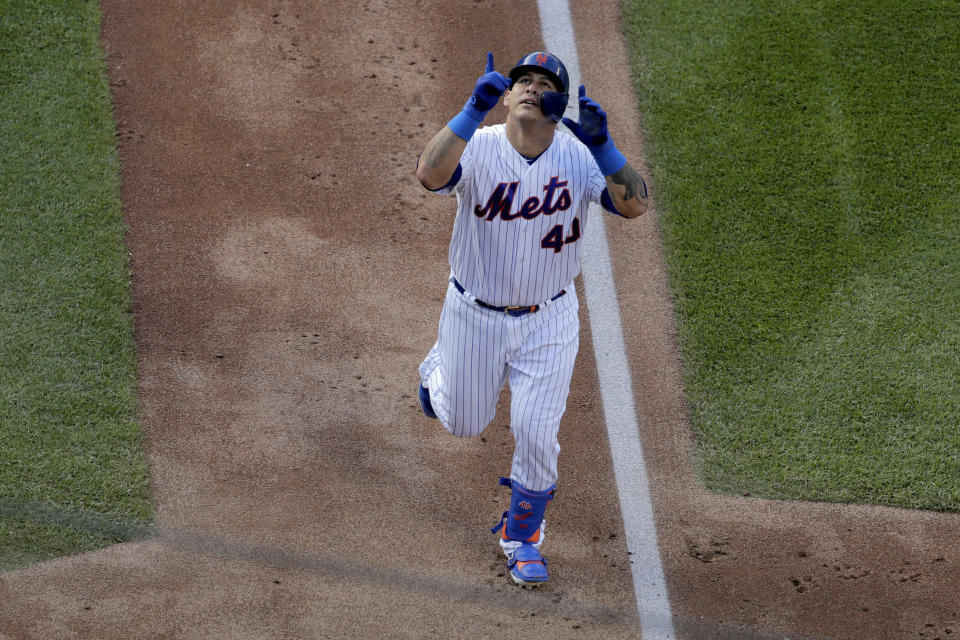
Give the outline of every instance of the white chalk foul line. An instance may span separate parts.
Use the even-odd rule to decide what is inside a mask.
[[[582,271],[604,410],[615,475],[631,563],[632,575],[643,640],[674,640],[675,636],[665,577],[659,552],[658,542],[629,369],[621,326],[620,313],[606,237],[604,214],[599,206],[593,205],[590,212],[592,230],[585,234]],[[545,48],[563,60],[570,75],[571,94],[580,83],[579,61],[568,0],[537,0]],[[567,115],[576,121],[578,108],[575,98],[568,104]]]

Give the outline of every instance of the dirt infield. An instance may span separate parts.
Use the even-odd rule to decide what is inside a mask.
[[[431,134],[459,110],[491,49],[500,69],[540,45],[536,3],[477,0],[229,1],[103,0],[104,39],[116,108],[132,264],[141,400],[159,521],[156,537],[0,575],[0,638],[335,638],[638,637],[637,614],[605,431],[586,311],[579,360],[561,436],[560,491],[547,516],[551,582],[540,592],[523,592],[509,585],[490,529],[508,500],[495,481],[509,470],[512,443],[504,410],[480,439],[456,440],[420,414],[414,394],[417,366],[433,342],[447,273],[446,252],[454,212],[451,199],[426,193],[412,176],[416,157]],[[636,221],[606,221],[677,637],[887,639],[960,637],[960,519],[957,515],[721,497],[703,492],[691,468],[692,441],[684,405],[655,212]],[[619,24],[617,1],[572,2],[584,80],[608,111],[620,147],[636,162],[642,158],[641,134]]]

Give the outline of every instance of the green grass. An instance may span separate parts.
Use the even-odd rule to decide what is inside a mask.
[[[137,419],[135,350],[133,345],[129,275],[119,194],[119,166],[103,54],[99,44],[100,16],[98,3],[90,0],[29,2],[0,0],[0,399],[0,503],[35,504],[68,511],[110,514],[137,522],[152,519],[147,468]],[[35,521],[26,510],[0,509],[0,570],[55,556],[104,546],[125,537]]]
[[[686,389],[698,446],[698,465],[706,485],[713,490],[767,497],[866,503],[938,510],[960,511],[960,62],[960,5],[955,0],[762,2],[758,0],[624,0],[624,13],[676,307]]]

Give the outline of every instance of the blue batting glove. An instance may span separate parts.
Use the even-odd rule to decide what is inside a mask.
[[[473,93],[463,108],[468,114],[482,122],[487,112],[496,106],[501,96],[509,87],[510,81],[502,74],[494,70],[493,53],[487,52],[487,63],[484,75],[477,80]]]
[[[471,96],[465,104],[462,111],[447,124],[455,134],[465,140],[469,140],[488,112],[495,107],[503,93],[509,88],[510,81],[502,74],[494,70],[493,52],[488,52],[485,73],[477,81]]]
[[[563,122],[578,139],[586,145],[594,157],[604,176],[610,175],[620,170],[626,163],[626,159],[621,152],[617,149],[608,133],[606,112],[597,103],[586,95],[584,84],[579,86],[579,123],[567,118],[563,118]]]

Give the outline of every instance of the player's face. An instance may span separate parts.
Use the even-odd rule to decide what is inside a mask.
[[[521,121],[548,119],[543,113],[540,108],[539,96],[546,91],[559,91],[549,76],[531,71],[518,77],[512,88],[506,93],[505,103],[511,116]]]

